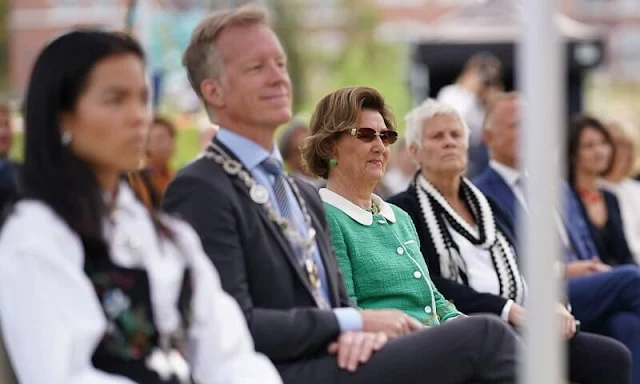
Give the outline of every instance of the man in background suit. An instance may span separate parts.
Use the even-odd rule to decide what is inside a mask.
[[[558,181],[565,204],[549,221],[557,227],[565,254],[565,276],[568,280],[568,295],[575,318],[581,321],[581,329],[610,336],[624,343],[632,352],[632,376],[635,384],[640,380],[640,269],[636,266],[611,267],[600,260],[586,223],[574,195],[565,181]],[[472,181],[482,192],[496,202],[511,219],[512,223],[517,223],[518,212],[528,214],[528,208],[524,193],[524,184],[527,176],[518,170],[518,144],[520,121],[520,99],[516,93],[508,93],[499,98],[489,110],[485,122],[483,137],[489,149],[490,159],[489,167]]]
[[[362,311],[351,307],[330,241],[328,226],[320,198],[312,186],[298,180],[288,180],[282,173],[282,159],[274,143],[274,131],[291,118],[291,85],[281,44],[265,20],[265,11],[252,5],[233,10],[217,12],[203,20],[194,32],[184,58],[191,83],[221,130],[202,156],[183,169],[169,186],[165,195],[164,208],[170,212],[176,212],[192,224],[200,236],[205,250],[219,271],[223,288],[237,300],[244,312],[258,351],[266,354],[276,365],[286,383],[464,383],[469,382],[514,383],[516,379],[516,337],[499,319],[487,316],[455,319],[430,330],[398,311]]]
[[[300,119],[292,119],[286,126],[282,128],[278,138],[278,149],[282,156],[285,166],[289,174],[309,183],[318,189],[326,186],[326,181],[316,177],[304,166],[300,149],[304,140],[309,136],[309,128],[307,123]]]

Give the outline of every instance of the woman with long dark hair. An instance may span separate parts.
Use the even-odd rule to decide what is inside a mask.
[[[20,383],[220,383],[281,382],[272,365],[265,358],[256,354],[241,312],[234,300],[222,291],[216,271],[203,252],[198,237],[188,225],[145,208],[122,180],[122,173],[135,169],[143,153],[145,133],[151,121],[143,51],[136,41],[123,34],[80,29],[66,34],[49,43],[37,58],[31,77],[25,107],[25,157],[19,199],[5,221],[0,238],[0,320],[9,356]]]
[[[574,117],[570,124],[567,143],[568,148],[567,175],[568,181],[574,192],[581,207],[583,215],[586,219],[600,257],[604,262],[610,265],[635,264],[625,236],[619,202],[614,194],[601,188],[601,179],[612,170],[615,153],[613,140],[603,124],[598,120],[589,116],[580,115]]]

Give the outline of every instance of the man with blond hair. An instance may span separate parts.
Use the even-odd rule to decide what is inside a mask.
[[[265,11],[254,6],[216,12],[200,22],[183,57],[191,84],[204,103],[209,115],[221,129],[200,157],[182,170],[168,187],[163,205],[167,211],[178,213],[192,224],[200,236],[205,250],[219,271],[223,288],[237,300],[243,310],[258,351],[266,354],[276,365],[285,383],[323,384],[328,383],[465,383],[471,381],[514,384],[516,374],[516,336],[499,321],[486,317],[452,320],[432,330],[397,310],[359,310],[351,305],[333,252],[326,218],[320,198],[312,186],[283,173],[282,157],[273,142],[276,129],[291,119],[291,84],[287,69],[287,58],[277,37],[269,27]]]

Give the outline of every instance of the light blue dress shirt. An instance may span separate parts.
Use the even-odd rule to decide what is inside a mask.
[[[282,162],[282,157],[275,143],[270,154],[261,146],[253,141],[224,128],[219,128],[216,138],[231,151],[238,158],[259,184],[264,185],[269,191],[270,203],[279,210],[273,187],[276,178],[267,172],[260,164],[271,155]],[[336,315],[341,331],[361,331],[363,326],[361,314],[354,308],[334,308],[333,311]],[[301,234],[306,236],[308,232],[303,213],[291,188],[287,185],[287,196],[291,204],[292,215]],[[318,266],[322,287],[321,294],[327,303],[331,303],[326,272],[322,259],[316,246],[313,251],[312,256]]]

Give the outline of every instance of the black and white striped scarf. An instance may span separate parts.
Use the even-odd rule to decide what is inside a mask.
[[[443,277],[464,284],[468,284],[466,263],[452,237],[447,224],[453,229],[477,247],[490,252],[493,264],[498,277],[501,296],[521,304],[525,301],[525,284],[517,264],[514,250],[503,233],[498,228],[490,205],[486,198],[471,182],[463,178],[460,186],[461,190],[461,195],[466,201],[478,225],[478,229],[473,228],[453,210],[441,193],[422,175],[418,175],[415,183],[417,195],[429,236],[439,257],[440,271]]]

